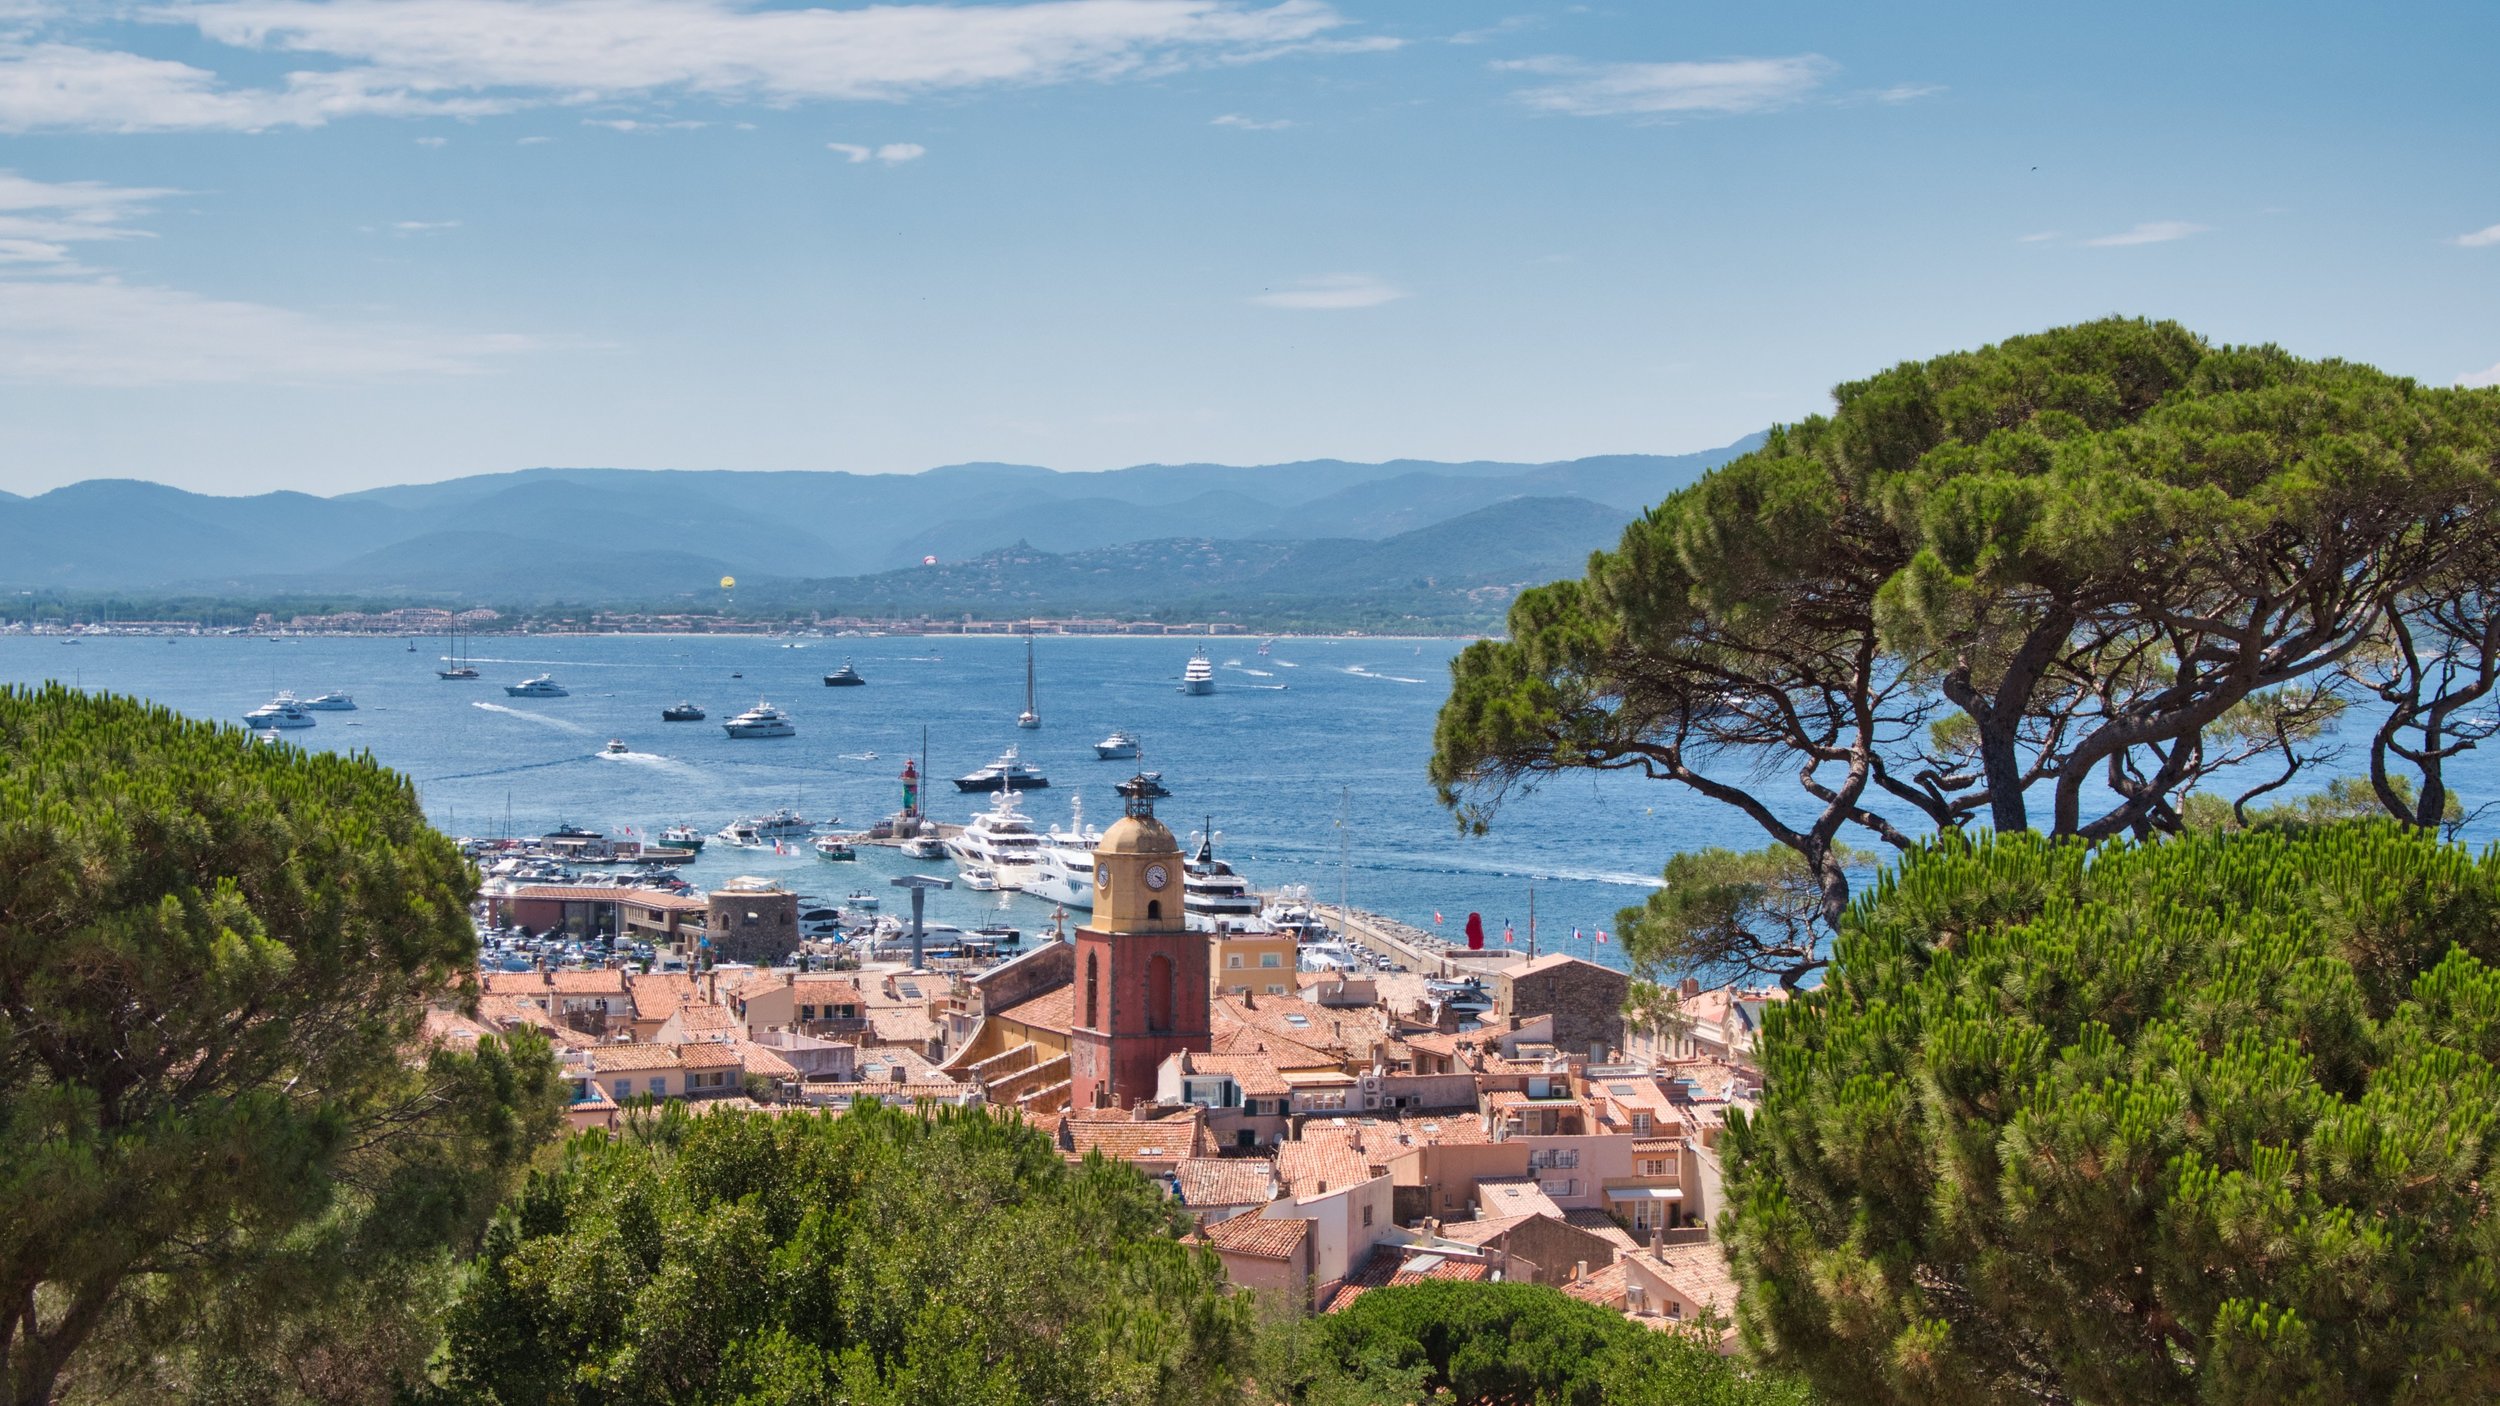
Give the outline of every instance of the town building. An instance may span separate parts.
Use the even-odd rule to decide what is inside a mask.
[[[1183,858],[1177,838],[1154,816],[1151,797],[1134,795],[1124,816],[1106,831],[1096,849],[1096,889],[1091,921],[1077,930],[1074,946],[1076,1009],[1069,1047],[1072,1106],[1125,1108],[1154,1097],[1158,1065],[1171,1054],[1210,1049],[1210,989],[1207,940],[1187,926],[1183,905]]]

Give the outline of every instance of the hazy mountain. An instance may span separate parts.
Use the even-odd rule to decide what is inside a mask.
[[[1335,592],[1369,590],[1352,563],[1437,581],[1410,561],[1415,552],[1457,550],[1512,572],[1559,562],[1564,573],[1646,505],[1759,441],[1751,439],[1721,449],[1677,456],[1616,455],[1544,464],[1308,461],[1264,466],[1152,465],[1083,474],[995,462],[951,465],[912,475],[540,468],[320,498],[295,492],[221,498],[130,480],[87,481],[28,498],[0,493],[0,588],[59,590],[636,604],[710,598],[719,575],[738,575],[744,601],[822,592],[833,581],[898,573],[870,593],[899,602],[935,587],[918,563],[931,554],[949,564],[934,581],[982,581],[1018,600],[1049,590],[1124,610],[1115,590],[1083,591],[1054,572],[1163,591],[1214,591],[1276,568]],[[1464,526],[1471,513],[1537,499],[1535,531],[1521,541]],[[937,591],[959,611],[981,593],[967,585]],[[1404,544],[1385,556],[1356,550],[1346,543]],[[1284,600],[1288,578],[1257,589]],[[1456,538],[1415,537],[1448,524]],[[1176,541],[1213,544],[1174,555]]]

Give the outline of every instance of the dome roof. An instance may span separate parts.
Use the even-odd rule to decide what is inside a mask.
[[[1145,817],[1125,816],[1105,831],[1096,848],[1096,854],[1164,854],[1179,856],[1180,848],[1177,839],[1163,823],[1150,815]]]

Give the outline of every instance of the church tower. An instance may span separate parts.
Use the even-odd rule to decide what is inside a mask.
[[[1070,1044],[1071,1107],[1129,1107],[1153,1097],[1158,1065],[1176,1051],[1207,1052],[1210,1046],[1210,978],[1207,936],[1189,930],[1184,918],[1184,858],[1176,837],[1153,815],[1153,781],[1126,783],[1126,815],[1106,831],[1095,851],[1096,886],[1091,921],[1075,934],[1075,1008]]]

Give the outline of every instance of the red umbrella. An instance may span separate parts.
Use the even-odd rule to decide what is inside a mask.
[[[1481,950],[1485,944],[1485,933],[1480,914],[1471,911],[1467,916],[1465,928],[1469,950]]]

